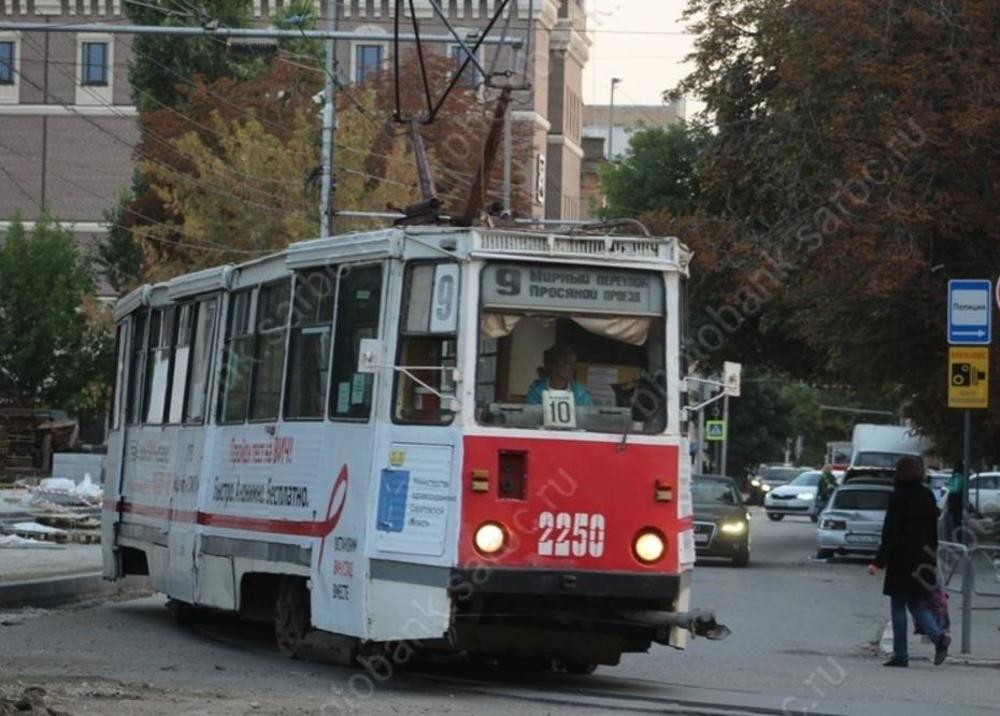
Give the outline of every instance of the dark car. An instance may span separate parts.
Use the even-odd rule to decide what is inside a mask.
[[[694,532],[696,555],[700,557],[730,558],[735,566],[746,567],[750,560],[750,515],[733,481],[730,477],[715,475],[694,475],[692,486],[694,521]]]
[[[749,500],[751,504],[763,505],[765,495],[773,489],[780,486],[786,485],[803,473],[812,469],[808,467],[799,467],[780,465],[762,465],[751,479],[749,489]]]

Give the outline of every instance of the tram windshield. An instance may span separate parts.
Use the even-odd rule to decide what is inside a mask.
[[[483,270],[476,385],[476,419],[482,424],[512,428],[649,433],[662,432],[666,426],[665,323],[663,276],[653,272],[519,264],[490,264]]]

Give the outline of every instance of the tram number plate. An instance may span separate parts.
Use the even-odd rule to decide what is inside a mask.
[[[545,428],[576,429],[576,415],[574,395],[570,390],[544,390],[543,395],[543,423]]]
[[[537,547],[537,553],[541,556],[566,557],[585,557],[600,558],[604,552],[606,525],[604,514],[595,513],[578,513],[572,514],[565,512],[554,513],[546,511],[539,514],[538,525],[541,532]]]

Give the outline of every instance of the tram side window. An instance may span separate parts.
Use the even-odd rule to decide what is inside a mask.
[[[183,402],[186,386],[189,367],[192,336],[192,322],[194,307],[191,303],[180,307],[177,317],[176,338],[171,382],[169,406],[169,423],[176,424],[181,422],[183,415]]]
[[[120,428],[120,416],[123,392],[126,388],[122,385],[126,360],[126,331],[124,323],[120,323],[116,328],[116,347],[115,351],[116,357],[115,372],[112,385],[111,410],[111,429],[116,430]]]
[[[324,403],[327,392],[332,341],[332,326],[337,283],[337,273],[335,268],[329,267],[301,273],[297,276],[293,306],[286,393],[285,418],[292,420],[323,418]]]
[[[449,263],[412,264],[407,270],[404,285],[400,344],[398,364],[402,370],[397,373],[394,416],[397,421],[430,424],[449,424],[454,414],[449,403],[456,393],[452,370],[457,364],[457,342],[456,337],[459,291],[458,265]]]
[[[128,417],[127,422],[130,426],[138,424],[142,415],[143,357],[145,353],[145,333],[147,313],[137,313],[132,317],[131,324],[133,328],[131,338],[131,351],[129,371],[129,381],[127,402],[128,408]]]
[[[262,286],[259,292],[253,374],[250,407],[250,420],[276,420],[279,414],[286,334],[288,325],[290,284],[287,279],[278,283]]]
[[[204,420],[207,400],[207,387],[211,358],[214,348],[214,329],[217,310],[217,301],[213,299],[198,304],[196,314],[193,339],[194,344],[186,396],[184,422],[200,422]]]
[[[373,374],[357,372],[362,339],[378,337],[381,302],[382,270],[380,266],[368,266],[342,270],[336,313],[335,345],[330,405],[330,417],[336,419],[367,420],[370,415],[374,380]]]
[[[225,372],[220,399],[219,413],[221,422],[230,423],[241,422],[245,419],[249,390],[254,338],[251,312],[252,290],[248,289],[233,294],[230,300],[229,313],[224,350]]]
[[[173,307],[155,309],[151,316],[149,335],[145,391],[145,418],[143,422],[150,424],[161,424],[165,421],[168,396],[167,391],[173,346],[175,313]]]

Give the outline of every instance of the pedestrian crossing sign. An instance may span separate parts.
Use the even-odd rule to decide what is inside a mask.
[[[727,422],[724,420],[708,420],[705,425],[705,441],[725,441],[727,437]]]

